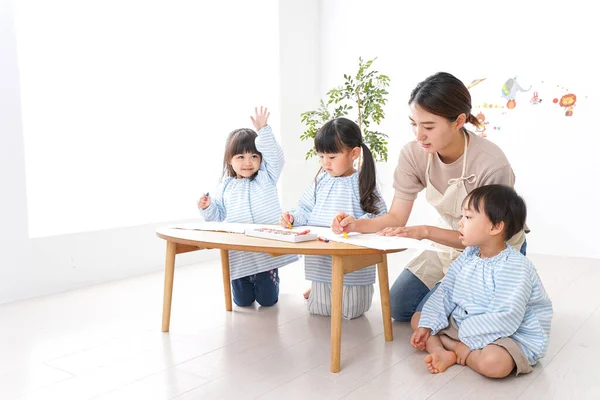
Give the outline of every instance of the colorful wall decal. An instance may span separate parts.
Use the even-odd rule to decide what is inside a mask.
[[[573,114],[573,109],[577,100],[577,98],[575,94],[569,93],[570,94],[563,95],[560,100],[559,104],[560,106],[565,108],[565,116],[572,116]]]
[[[476,79],[471,82],[467,87],[469,89],[470,89],[480,83],[486,80],[488,78],[479,78],[481,79]]]
[[[517,81],[517,77],[514,77],[507,80],[502,87],[502,96],[508,100],[507,104],[507,108],[512,109],[516,108],[516,96],[517,92],[521,91],[522,92],[526,92],[530,90],[531,86],[527,89],[522,88]]]

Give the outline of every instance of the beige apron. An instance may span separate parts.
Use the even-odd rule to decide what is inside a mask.
[[[448,181],[449,186],[442,195],[431,183],[429,177],[429,172],[433,154],[429,154],[426,169],[426,200],[440,213],[439,227],[445,229],[458,230],[458,225],[461,218],[463,201],[468,194],[465,185],[465,181],[472,183],[476,180],[476,175],[472,174],[467,176],[466,174],[468,147],[468,134],[465,132],[465,142],[462,172],[460,177]],[[438,282],[444,277],[452,261],[459,257],[461,250],[435,243],[434,246],[444,250],[444,252],[424,251],[411,261],[406,267],[410,271],[431,289]],[[522,230],[510,239],[509,244],[519,251],[526,237]]]

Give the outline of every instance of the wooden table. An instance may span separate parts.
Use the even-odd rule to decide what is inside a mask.
[[[334,372],[340,372],[343,279],[343,275],[377,263],[383,319],[385,341],[393,341],[387,262],[387,254],[402,251],[402,249],[389,250],[385,251],[355,246],[332,241],[328,243],[317,241],[290,243],[246,236],[242,234],[174,229],[170,228],[159,228],[156,235],[167,241],[162,326],[162,332],[169,332],[175,259],[175,255],[201,249],[220,249],[226,311],[232,311],[232,305],[229,260],[229,250],[253,252],[264,252],[276,257],[285,254],[321,255],[332,255],[332,298],[331,331],[331,347],[330,370]]]

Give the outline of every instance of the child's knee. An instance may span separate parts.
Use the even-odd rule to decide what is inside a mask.
[[[258,294],[256,300],[261,306],[265,307],[269,307],[275,305],[278,301],[278,296],[272,296],[274,295],[268,296],[258,296]]]
[[[242,290],[233,288],[233,300],[236,305],[240,307],[247,307],[252,305],[256,299],[255,295],[254,290],[246,289]]]
[[[490,378],[503,378],[509,375],[515,367],[514,362],[509,353],[499,346],[493,345],[489,345],[492,346],[499,347],[499,349],[495,351],[482,351],[481,357],[479,361],[479,369],[481,374]],[[501,349],[505,351],[498,351]]]
[[[342,313],[342,317],[347,320],[350,320],[355,319],[363,315],[364,313],[364,311],[360,312]]]
[[[278,301],[279,289],[279,278],[277,268],[269,271],[258,274],[255,285],[255,292],[256,300],[261,306],[268,307],[275,305]]]
[[[359,303],[352,303],[349,301],[343,305],[342,316],[345,319],[350,320],[355,319],[361,316],[370,309],[370,304],[367,305]]]
[[[242,307],[246,307],[251,306],[254,302],[255,301],[254,299],[246,298],[238,299],[240,298],[234,298],[234,302],[237,306]]]
[[[310,314],[315,315],[330,317],[331,315],[331,304],[326,301],[322,301],[315,295],[314,291],[312,291],[307,302],[307,310]]]
[[[256,300],[261,306],[265,307],[269,307],[275,305],[278,301],[279,290],[277,286],[273,286],[267,287],[264,286],[256,289]]]

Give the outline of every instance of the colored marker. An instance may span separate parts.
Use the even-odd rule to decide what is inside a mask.
[[[206,195],[207,198],[209,196],[209,192],[207,192]]]
[[[289,222],[289,220],[290,214],[288,213],[285,214],[288,216],[288,229],[292,229],[292,225],[293,226],[291,222]]]
[[[318,240],[323,242],[328,243],[329,241],[330,240],[325,238],[319,237],[318,236]]]
[[[342,226],[343,235],[345,239],[348,239],[348,234],[345,232],[343,227]],[[339,214],[337,217],[338,222],[341,222],[342,220],[342,218]]]

